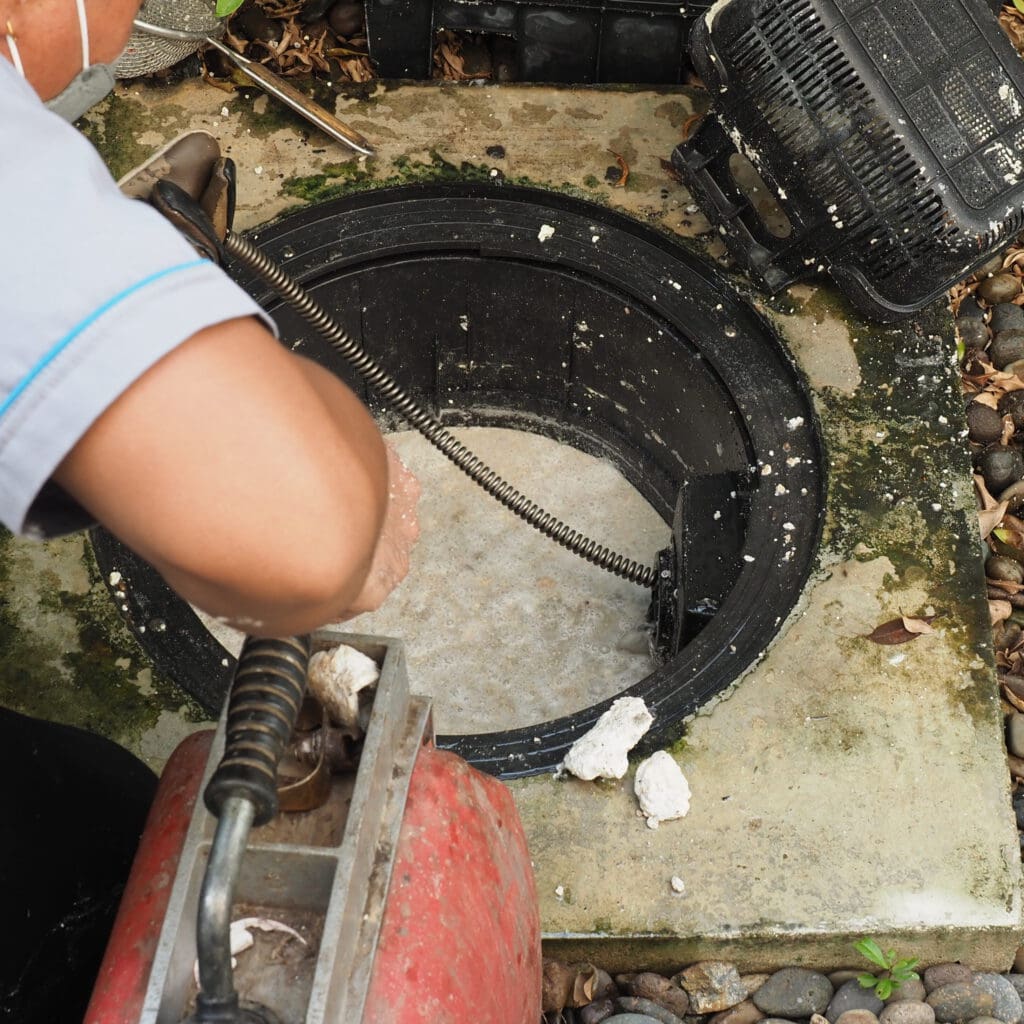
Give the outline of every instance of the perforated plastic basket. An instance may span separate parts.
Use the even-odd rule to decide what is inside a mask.
[[[1024,219],[1024,64],[1002,31],[988,0],[723,0],[695,25],[690,44],[692,60],[714,96],[714,108],[690,140],[677,147],[672,161],[704,211],[719,225],[731,251],[770,292],[806,274],[826,268],[860,309],[876,319],[892,320],[920,309],[1020,232]],[[790,223],[770,230],[755,195],[738,185],[737,154],[750,160]]]

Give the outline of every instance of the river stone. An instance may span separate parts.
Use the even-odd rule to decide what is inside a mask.
[[[988,350],[991,362],[998,369],[1004,369],[1009,365],[1024,358],[1024,329],[1010,328],[996,333],[992,340]]]
[[[935,1024],[935,1011],[930,1005],[922,1001],[908,1000],[902,1000],[887,1005],[882,1011],[879,1017],[880,1024]]]
[[[627,1013],[633,1013],[653,1019],[661,1024],[683,1024],[683,1019],[662,1006],[651,1000],[635,996],[618,996],[613,1001],[616,1009]]]
[[[922,977],[926,992],[930,994],[934,990],[943,986],[957,982],[969,982],[973,980],[973,971],[969,966],[959,963],[948,962],[931,966],[924,970]]]
[[[1011,303],[996,304],[992,309],[992,314],[990,325],[993,331],[999,331],[1014,328],[1024,328],[1024,308]],[[962,311],[958,316],[963,316]]]
[[[741,982],[746,990],[748,998],[769,979],[770,974],[766,973],[752,973],[750,974],[741,974],[740,977]]]
[[[644,972],[637,975],[628,982],[625,994],[647,999],[670,1011],[678,1017],[685,1017],[690,1011],[690,1002],[687,993],[677,984],[662,975],[650,972]]]
[[[1013,972],[1024,972],[1024,945],[1018,949],[1013,962]]]
[[[909,1000],[923,1002],[927,994],[923,981],[919,978],[912,978],[902,982],[884,1002],[888,1005],[892,1003]]]
[[[955,322],[956,333],[966,349],[983,349],[989,344],[990,334],[989,329],[980,318],[958,317]]]
[[[803,968],[786,968],[772,974],[768,981],[754,993],[753,1000],[760,1010],[773,1017],[794,1018],[808,1018],[812,1013],[824,1013],[833,994],[833,988],[827,977],[821,973]]]
[[[836,1024],[868,1024],[879,1024],[877,1015],[870,1010],[862,1009],[850,1009],[841,1014],[837,1020]]]
[[[976,973],[974,977],[974,986],[991,994],[995,1002],[994,1008],[989,1015],[1008,1024],[1018,1024],[1024,1014],[1021,998],[1014,987],[1007,979],[996,973]]]
[[[845,982],[835,993],[829,1003],[825,1013],[826,1017],[831,1024],[835,1024],[840,1016],[849,1010],[868,1010],[874,1016],[881,1012],[884,1004],[875,994],[873,989],[862,987],[857,980],[853,979]],[[871,1022],[862,1022],[862,1024],[871,1024]],[[846,1024],[855,1024],[851,1021]]]
[[[614,1002],[609,998],[604,998],[593,1002],[580,1009],[577,1015],[581,1024],[601,1024],[615,1012]]]
[[[995,997],[990,991],[986,991],[969,982],[957,981],[935,988],[929,993],[926,1002],[934,1008],[937,1024],[956,1024],[972,1020],[977,1017],[991,1015],[995,1007]]]
[[[1004,976],[1011,984],[1024,1001],[1024,974],[1016,973],[1009,973]],[[1018,811],[1018,827],[1020,827],[1019,821],[1022,816]],[[1019,791],[1020,795],[1024,798],[1024,791]]]
[[[715,961],[702,961],[687,968],[672,979],[689,993],[691,1012],[699,1014],[723,1011],[744,1001],[748,995],[735,966],[730,963]]]
[[[841,969],[828,973],[827,977],[836,990],[849,981],[858,978],[865,971],[854,969]],[[998,438],[993,439],[998,441]]]
[[[627,1013],[617,1013],[604,1019],[607,1024],[661,1024],[658,1020],[652,1017],[642,1014],[629,1012]]]
[[[1024,715],[1016,713],[1009,717],[1006,730],[1006,736],[1007,748],[1012,755],[1019,758],[1024,758]]]
[[[981,281],[977,290],[979,295],[988,302],[993,305],[1012,301],[1021,292],[1021,284],[1013,274],[1005,273],[998,273]]]
[[[740,1003],[711,1017],[708,1024],[755,1024],[763,1019],[764,1015],[751,1000],[747,999]]]
[[[957,313],[958,318],[983,318],[985,313],[973,295],[969,295],[962,300]]]

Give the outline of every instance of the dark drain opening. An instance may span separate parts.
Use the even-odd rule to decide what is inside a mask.
[[[688,642],[679,655],[623,692],[644,698],[656,719],[645,746],[652,750],[678,739],[682,721],[728,685],[761,654],[800,595],[816,550],[822,505],[820,450],[809,398],[784,351],[764,322],[732,293],[714,271],[662,236],[602,207],[534,190],[464,186],[406,188],[373,192],[295,213],[258,234],[258,242],[308,288],[416,398],[452,424],[512,427],[540,433],[611,461],[668,522],[682,492]],[[153,571],[101,530],[93,538],[104,573],[120,572],[129,622],[157,665],[212,710],[219,708],[233,662],[185,603],[174,597]],[[441,737],[441,742],[487,771],[511,777],[551,769],[615,698],[563,717],[506,732]],[[248,281],[249,290],[276,315],[283,337],[351,383],[388,427],[397,427],[331,350],[271,296]]]

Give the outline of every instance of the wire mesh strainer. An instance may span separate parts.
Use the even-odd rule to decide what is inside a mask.
[[[146,0],[140,9],[138,22],[193,35],[193,39],[177,39],[163,38],[137,28],[130,37],[123,53],[114,66],[114,75],[119,78],[131,78],[145,76],[172,66],[198,50],[207,36],[219,36],[223,30],[222,22],[216,16],[214,3],[209,0]]]

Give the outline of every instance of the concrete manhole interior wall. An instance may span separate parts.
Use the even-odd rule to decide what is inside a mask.
[[[371,191],[294,213],[253,235],[258,244],[311,292],[417,400],[452,425],[497,426],[540,433],[611,462],[669,523],[681,494],[685,644],[677,655],[623,692],[644,699],[656,719],[643,748],[654,750],[678,739],[685,719],[727,686],[763,652],[796,602],[809,574],[820,534],[824,485],[821,452],[811,401],[788,355],[767,323],[711,268],[663,235],[595,204],[530,188],[467,186],[417,186]],[[212,711],[219,710],[234,664],[186,603],[174,596],[155,572],[107,533],[96,530],[92,540],[103,573],[119,572],[126,583],[122,613],[156,665]],[[509,731],[439,737],[439,742],[488,772],[511,778],[553,769],[615,697],[553,720]],[[275,316],[283,339],[351,383],[386,427],[400,428],[335,353],[258,281],[241,282]]]

